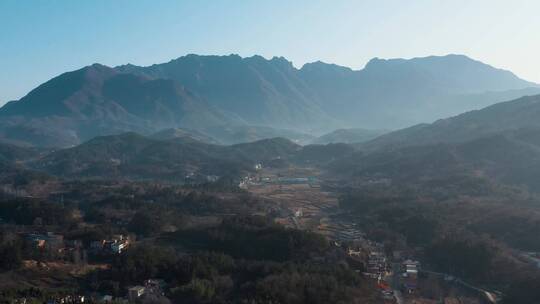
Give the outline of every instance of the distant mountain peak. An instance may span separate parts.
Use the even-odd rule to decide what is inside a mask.
[[[338,65],[337,64],[327,63],[319,60],[314,62],[304,64],[301,68],[300,70],[305,72],[324,71],[328,71],[339,72],[350,73],[354,71],[351,68]]]
[[[103,69],[113,69],[105,65],[98,63],[94,63],[90,65],[85,68]]]
[[[294,67],[293,63],[284,57],[282,56],[275,56],[271,58],[270,62],[273,63],[290,68],[294,68]]]
[[[415,75],[422,77],[419,81],[433,81],[437,82],[439,86],[445,86],[450,92],[455,91],[456,94],[478,93],[492,91],[499,91],[521,89],[528,87],[538,87],[538,84],[526,81],[518,77],[510,71],[499,69],[464,55],[454,54],[448,54],[450,55],[419,57],[408,59],[388,59],[374,58],[369,61],[363,71],[365,73],[383,74],[386,77],[402,73],[401,77],[405,77],[412,80]]]
[[[368,69],[384,65],[389,65],[394,66],[402,64],[415,64],[422,63],[426,64],[449,63],[473,64],[477,64],[485,66],[490,66],[482,62],[471,58],[465,55],[461,54],[450,54],[446,55],[434,55],[422,57],[414,57],[409,59],[399,58],[392,58],[384,59],[386,58],[375,57],[368,61],[364,69]]]

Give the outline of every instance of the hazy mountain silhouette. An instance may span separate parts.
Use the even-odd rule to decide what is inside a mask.
[[[310,88],[314,90],[322,108],[325,112],[346,122],[351,126],[372,129],[395,129],[422,122],[426,122],[486,106],[491,104],[516,98],[529,94],[540,93],[536,84],[522,80],[510,72],[498,69],[461,55],[450,55],[446,56],[434,56],[407,60],[401,59],[385,60],[374,58],[362,70],[356,71],[346,68],[319,62],[305,65],[299,72]],[[525,89],[533,86],[536,89]]]
[[[274,58],[267,60],[260,56],[244,58],[237,55],[221,56],[208,56],[188,55],[168,62],[147,67],[139,67],[132,65],[122,66],[115,68],[119,71],[139,74],[154,78],[175,79],[197,94],[204,97],[209,103],[224,111],[232,112],[251,124],[305,130],[334,127],[338,123],[321,110],[318,104],[314,101],[317,97],[301,78],[298,70],[293,67],[292,63],[283,58]]]
[[[319,133],[343,127],[361,127],[371,129],[393,129],[452,115],[501,101],[540,92],[535,84],[520,79],[508,71],[500,70],[463,56],[454,55],[411,59],[371,60],[363,70],[356,71],[340,66],[316,62],[297,69],[286,59],[277,57],[267,60],[259,56],[244,58],[236,55],[224,56],[208,56],[188,55],[166,63],[143,67],[128,65],[112,68],[97,64],[60,75],[41,85],[20,100],[10,102],[0,109],[0,139],[5,142],[43,146],[70,146],[99,135],[115,134],[128,131],[151,134],[163,129],[178,128],[197,130],[221,142],[228,143],[279,136],[286,136],[300,142],[309,140],[305,133]],[[243,128],[244,134],[223,131]],[[221,136],[230,138],[222,140]]]
[[[210,106],[198,97],[188,91],[176,81],[165,79],[151,79],[131,74],[120,73],[108,67],[96,64],[76,71],[65,73],[43,84],[18,101],[10,102],[0,109],[0,122],[3,137],[12,142],[28,142],[39,145],[63,146],[72,145],[99,135],[118,133],[128,130],[146,133],[170,127],[181,127],[200,128],[224,124],[234,124],[238,120]]]
[[[286,59],[274,57],[270,61],[258,56],[243,58],[236,55],[224,56],[210,56],[188,55],[166,63],[143,67],[128,65],[115,68],[120,71],[134,73],[156,78],[168,78],[178,80],[191,90],[206,98],[209,103],[225,111],[232,111],[251,124],[306,130],[327,130],[336,125],[374,129],[400,128],[421,122],[426,122],[530,94],[539,94],[540,90],[537,84],[522,80],[509,71],[501,70],[462,55],[434,56],[422,58],[385,60],[376,58],[371,60],[364,69],[356,71],[349,68],[321,62],[310,63],[297,70]]]

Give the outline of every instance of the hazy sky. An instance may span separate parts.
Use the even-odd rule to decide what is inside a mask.
[[[320,60],[361,69],[371,57],[391,58],[400,57],[406,58],[453,53],[464,54],[497,67],[508,69],[528,80],[540,82],[540,1],[459,0],[393,1],[330,0],[246,1],[239,0],[221,1],[108,0],[76,1],[0,0],[0,103],[19,98],[41,83],[63,72],[98,62],[111,66],[128,63],[143,65],[162,62],[190,53],[205,54],[226,54],[235,53],[245,56],[259,54],[266,57],[285,56],[298,67],[307,62]]]

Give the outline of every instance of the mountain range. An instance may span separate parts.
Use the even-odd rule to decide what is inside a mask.
[[[308,131],[333,129],[337,126],[350,127],[362,127],[368,129],[396,129],[420,122],[425,122],[529,94],[540,93],[537,84],[523,80],[508,71],[498,69],[461,55],[433,56],[422,58],[385,60],[376,58],[368,62],[364,69],[360,70],[319,62],[305,64],[302,68],[296,69],[291,62],[282,57],[277,57],[267,60],[260,56],[244,58],[236,55],[224,56],[208,56],[188,55],[166,63],[143,67],[131,65],[119,66],[117,70],[156,78],[175,79],[222,110],[234,112],[249,124]]]
[[[73,146],[97,136],[134,131],[148,136],[165,129],[178,128],[194,130],[220,143],[229,144],[283,135],[298,142],[309,142],[317,135],[339,128],[394,129],[453,115],[502,101],[540,92],[538,85],[521,79],[510,72],[498,69],[461,55],[390,60],[372,59],[363,70],[356,71],[345,67],[319,62],[307,64],[298,69],[283,57],[275,57],[269,60],[259,56],[244,58],[236,55],[222,56],[188,55],[168,62],[145,67],[126,65],[112,68],[97,64],[60,75],[37,87],[19,100],[9,102],[0,109],[0,140],[13,144],[52,147]]]
[[[146,179],[178,181],[183,182],[185,178],[203,179],[207,176],[232,176],[237,177],[241,172],[253,170],[255,164],[290,155],[296,152],[301,147],[285,139],[276,138],[235,145],[226,146],[210,144],[198,141],[191,138],[178,138],[166,140],[160,140],[143,136],[132,132],[122,134],[97,137],[75,147],[54,151],[42,157],[30,160],[26,162],[28,168],[67,178],[89,178]]]

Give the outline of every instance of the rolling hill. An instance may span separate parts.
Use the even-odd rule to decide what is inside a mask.
[[[520,186],[534,192],[540,192],[540,128],[521,128],[491,134],[460,142],[448,143],[439,143],[413,146],[395,147],[391,149],[380,149],[372,152],[358,151],[351,155],[340,159],[331,164],[332,169],[336,174],[352,177],[358,181],[387,180],[397,184],[420,184],[425,186],[436,181],[452,180],[466,182],[458,187],[462,191],[467,190],[466,181],[470,179],[486,179],[503,185]],[[452,189],[451,183],[446,183],[445,188]]]
[[[14,163],[20,161],[26,161],[32,158],[38,157],[39,151],[35,149],[20,147],[9,144],[0,143],[0,163],[8,164]]]
[[[385,148],[443,143],[460,143],[508,131],[516,130],[524,128],[536,128],[540,127],[540,95],[527,96],[511,101],[499,103],[480,110],[471,111],[457,116],[439,120],[431,124],[422,124],[383,135],[359,147],[371,150]]]
[[[209,176],[237,176],[242,172],[253,170],[255,164],[278,158],[287,159],[302,147],[282,138],[267,139],[255,142],[228,146],[223,146],[199,142],[194,139],[184,140],[160,140],[149,138],[132,132],[116,135],[97,137],[73,148],[55,151],[29,164],[30,168],[48,173],[57,176],[71,178],[142,179],[165,180],[181,182],[187,177],[197,179],[203,179]]]

